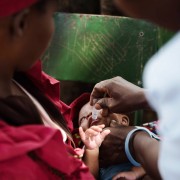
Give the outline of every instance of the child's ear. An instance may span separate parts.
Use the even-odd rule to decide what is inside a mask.
[[[128,116],[124,115],[123,114],[122,121],[122,125],[127,126],[129,126],[129,120]]]
[[[24,33],[24,30],[27,28],[28,24],[27,18],[29,14],[30,10],[31,9],[25,9],[23,10],[12,17],[11,32],[14,37],[22,37]]]

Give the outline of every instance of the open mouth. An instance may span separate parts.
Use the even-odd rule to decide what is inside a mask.
[[[104,127],[109,127],[111,122],[111,119],[108,117],[104,118],[106,119],[102,118],[98,118],[95,120],[92,119],[92,117],[90,117],[89,122],[89,127],[94,125],[98,125],[103,124],[106,126]]]
[[[89,124],[90,126],[97,125],[99,121],[99,119],[93,120],[91,117],[91,122]]]

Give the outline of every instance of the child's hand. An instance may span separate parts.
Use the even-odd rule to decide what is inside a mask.
[[[142,168],[144,167],[132,167],[131,171],[123,172],[118,173],[118,174],[113,177],[113,180],[122,179],[120,178],[124,179],[129,180],[134,180],[144,177],[146,173],[144,169]]]
[[[124,172],[118,173],[118,174],[114,176],[112,180],[117,180],[123,178],[121,179],[128,180],[136,180],[137,178],[136,179],[136,174],[134,172],[130,171],[128,172]]]
[[[104,125],[99,125],[95,126],[92,126],[84,132],[81,126],[79,129],[79,132],[81,139],[85,145],[87,149],[92,150],[96,148],[99,148],[101,144],[104,139],[110,132],[110,130],[108,129],[104,130],[102,129],[106,126]]]

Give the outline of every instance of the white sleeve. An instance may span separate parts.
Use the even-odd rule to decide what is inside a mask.
[[[154,108],[157,113],[160,120],[159,128],[162,139],[160,147],[159,162],[158,161],[159,168],[162,178],[168,180],[173,178],[173,180],[180,180],[180,32],[175,37],[154,56],[150,60],[145,69],[143,78],[145,88],[149,90],[147,95],[150,105]]]

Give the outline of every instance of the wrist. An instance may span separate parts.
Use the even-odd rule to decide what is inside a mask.
[[[90,152],[99,152],[99,147],[92,149],[85,146],[84,150],[85,148],[85,151]]]

